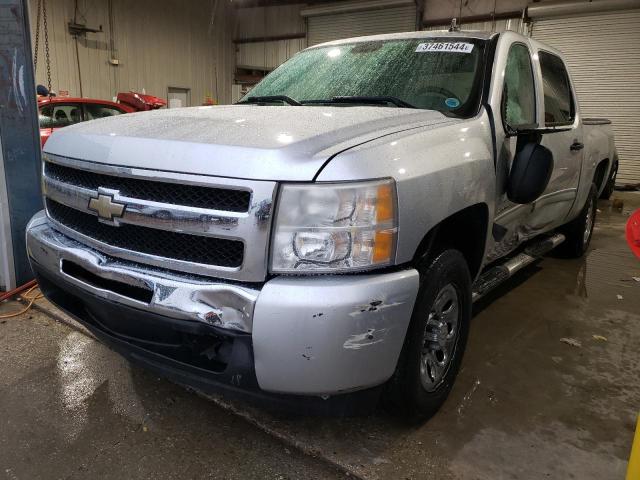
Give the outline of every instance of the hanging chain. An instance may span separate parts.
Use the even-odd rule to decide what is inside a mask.
[[[45,60],[46,67],[47,85],[49,92],[51,91],[51,75],[50,58],[47,17],[46,4],[46,0],[38,0],[37,7],[36,32],[35,36],[34,57],[34,72],[37,72],[38,62],[38,58],[40,43],[40,31],[41,17],[43,22],[44,34]]]
[[[49,49],[48,26],[47,21],[46,0],[41,0],[42,2],[43,23],[44,27],[45,56],[45,60],[47,72],[47,87],[50,93],[51,91],[51,77],[50,54]]]
[[[34,71],[37,72],[38,61],[39,43],[40,26],[41,16],[41,4],[42,0],[38,0],[37,8],[36,31],[35,35],[34,58]]]

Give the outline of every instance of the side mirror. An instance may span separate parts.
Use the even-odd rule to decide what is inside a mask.
[[[526,204],[535,201],[545,190],[549,182],[554,166],[553,155],[551,151],[547,148],[534,141],[528,141],[522,148],[518,148],[513,163],[509,176],[507,191],[507,195],[510,201],[520,204]]]

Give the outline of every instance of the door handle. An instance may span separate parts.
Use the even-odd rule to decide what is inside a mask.
[[[574,141],[574,143],[570,146],[570,150],[573,151],[578,151],[583,149],[584,148],[584,144],[580,142],[576,141]]]

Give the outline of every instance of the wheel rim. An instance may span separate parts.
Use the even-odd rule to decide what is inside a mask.
[[[454,351],[458,335],[460,309],[459,298],[456,288],[451,284],[447,284],[438,293],[429,313],[426,323],[420,362],[420,377],[423,388],[430,392],[438,388],[448,371]]]
[[[583,236],[583,245],[587,245],[590,239],[593,228],[594,220],[593,222],[594,214],[594,202],[590,200],[589,205],[586,216],[585,223],[585,228]]]

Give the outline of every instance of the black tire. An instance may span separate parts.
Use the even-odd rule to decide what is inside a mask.
[[[596,219],[597,207],[597,189],[595,184],[592,184],[588,197],[580,213],[576,218],[559,229],[566,237],[565,241],[558,247],[558,252],[562,255],[568,258],[578,258],[584,255],[589,246],[591,240]]]
[[[606,183],[600,196],[601,199],[605,199],[609,200],[614,191],[617,174],[618,166],[617,161],[613,166],[607,182]]]
[[[420,271],[420,288],[403,347],[394,376],[388,383],[385,398],[385,405],[411,421],[423,421],[434,415],[446,399],[452,387],[460,366],[467,341],[472,305],[471,278],[465,258],[459,251],[448,249],[418,267]],[[437,367],[433,362],[439,358],[436,349],[441,348],[435,337],[444,340],[451,334],[451,326],[445,318],[453,319],[455,315],[443,307],[440,321],[436,320],[437,300],[441,303],[453,295],[451,288],[455,291],[458,307],[456,334],[446,348],[452,349],[445,367],[438,382],[432,381],[435,375],[427,364]],[[438,331],[433,325],[438,322],[442,325]],[[427,389],[425,383],[434,389]]]

